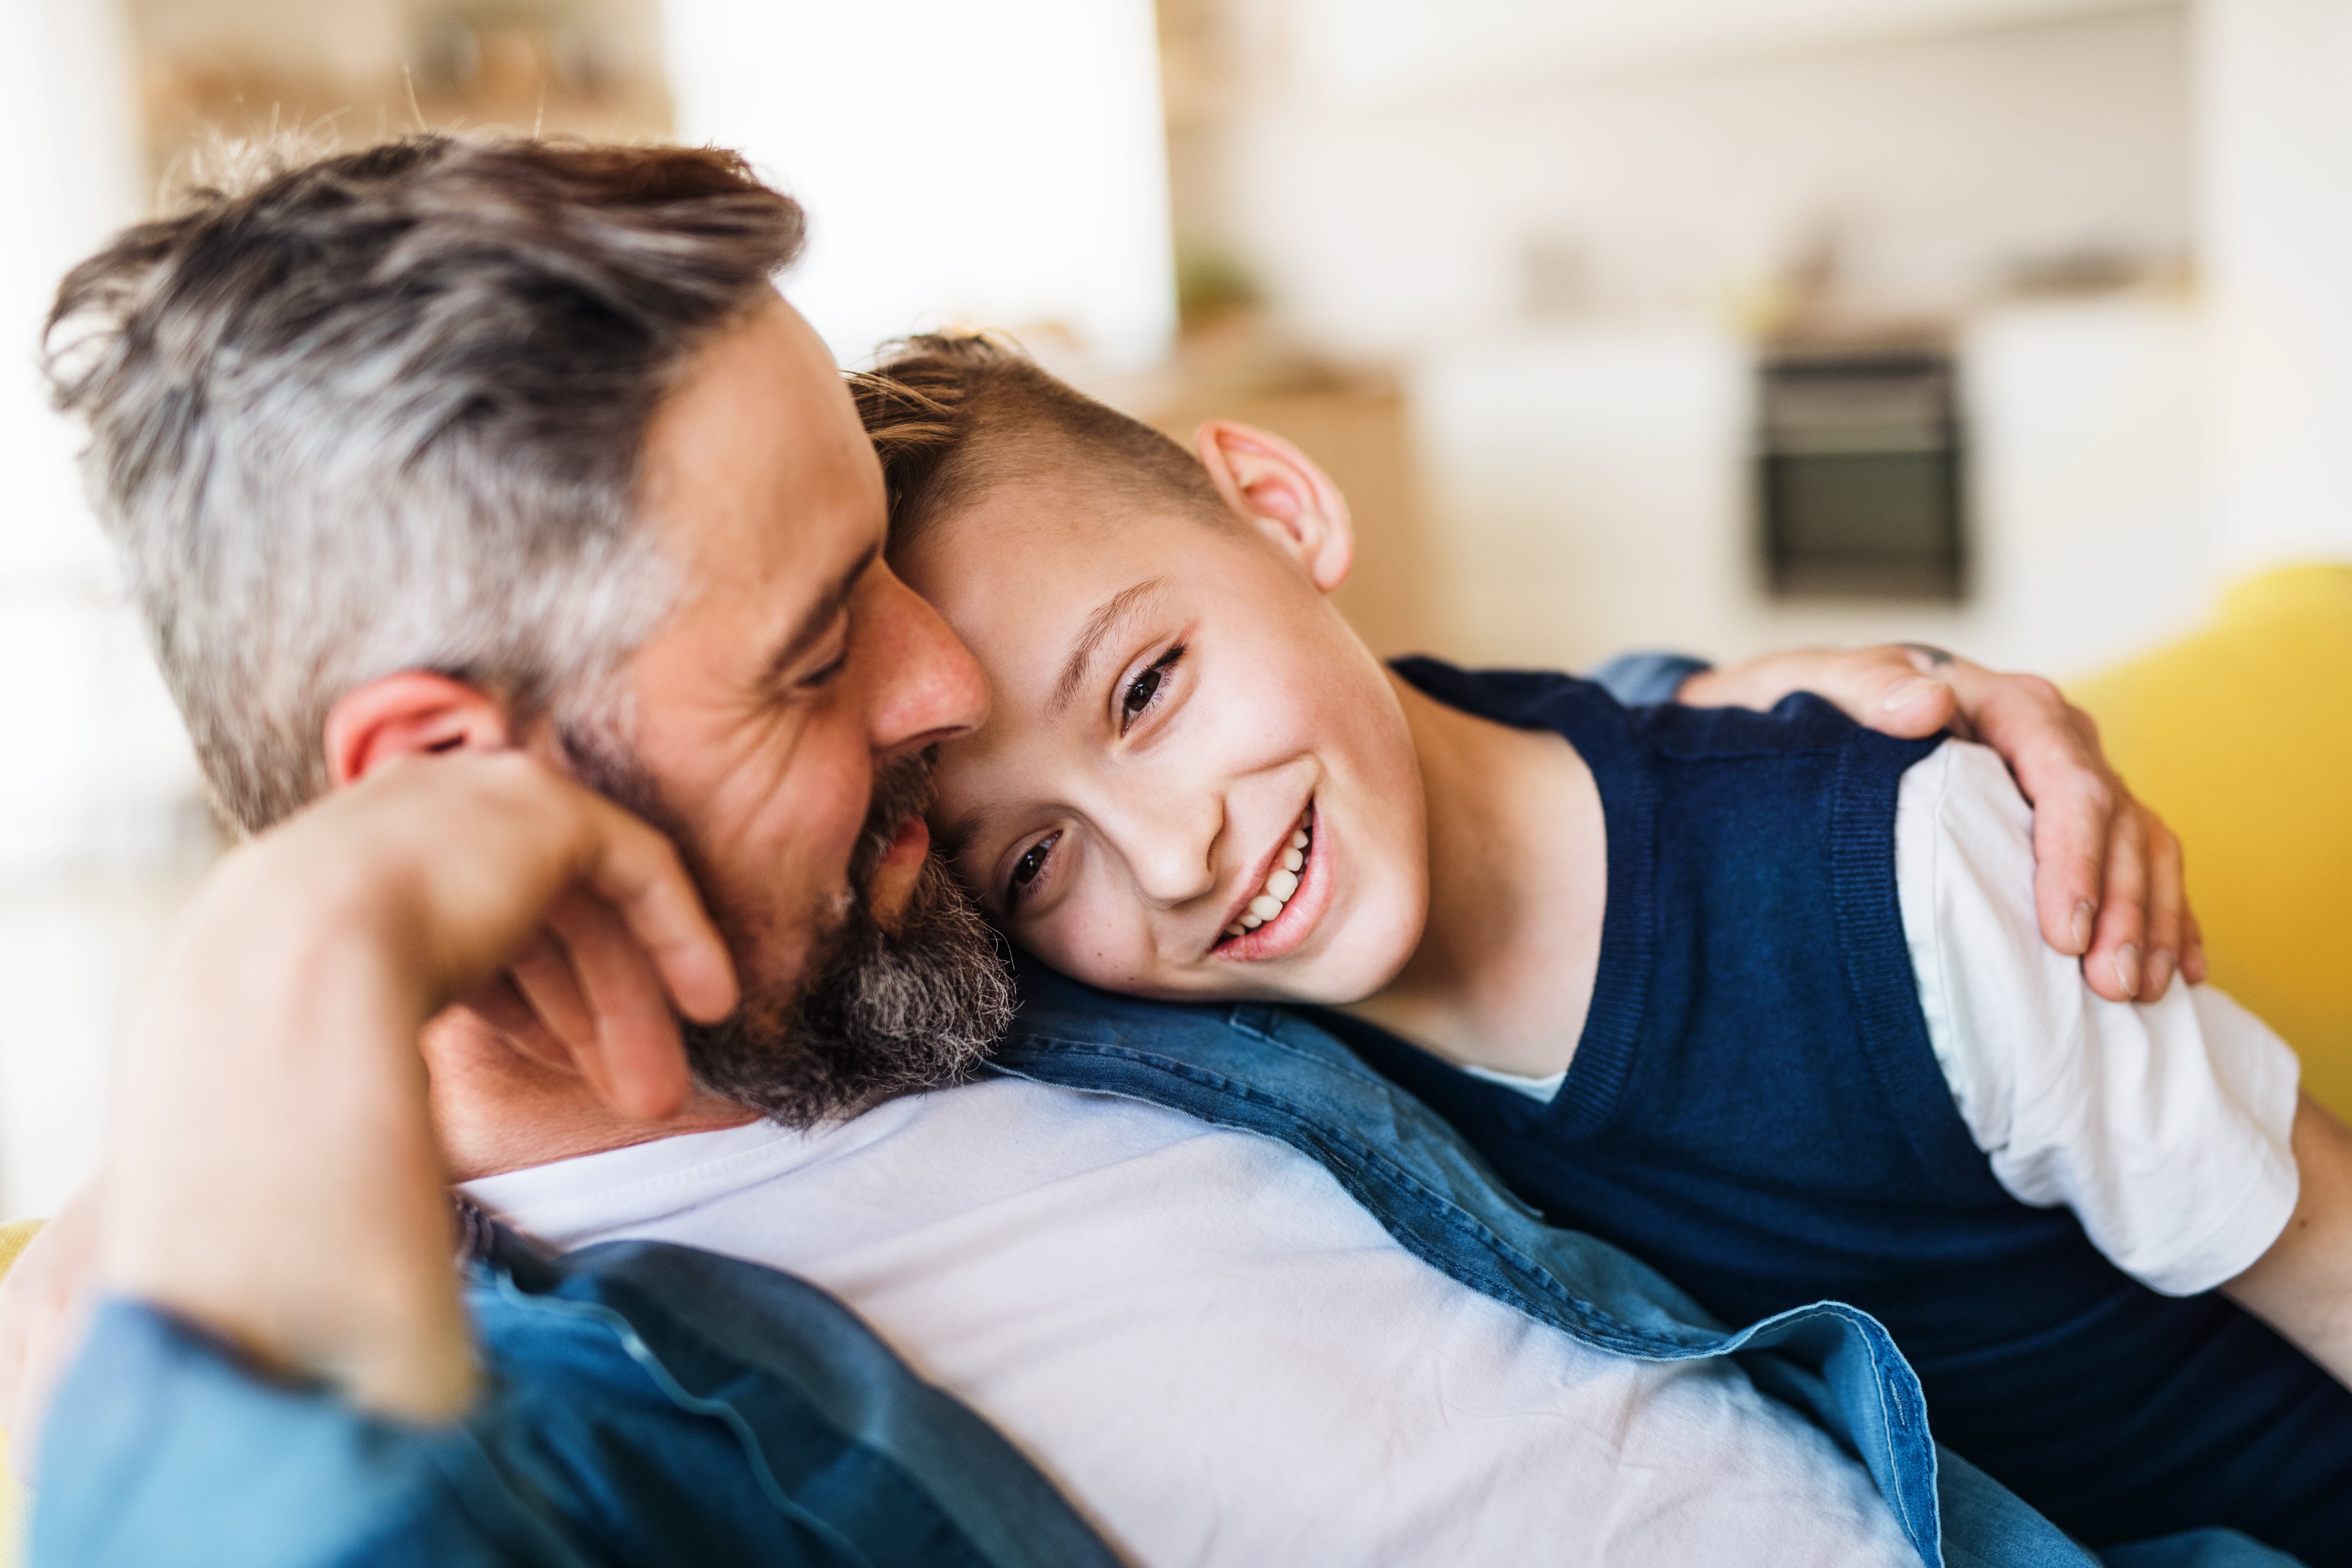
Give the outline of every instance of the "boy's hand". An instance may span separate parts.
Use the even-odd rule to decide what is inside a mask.
[[[1988,745],[2002,757],[2034,811],[2037,908],[2042,935],[2055,950],[2083,958],[2085,978],[2097,994],[2111,1001],[2159,999],[2177,971],[2194,984],[2206,976],[2201,938],[2186,900],[2180,844],[2152,810],[2136,799],[2105,762],[2094,721],[2042,677],[1998,672],[1922,645],[1892,645],[1859,650],[1800,649],[1691,677],[1677,698],[1693,705],[1768,708],[1794,690],[1813,690],[1865,725],[1896,736],[1925,736],[1944,728]]]

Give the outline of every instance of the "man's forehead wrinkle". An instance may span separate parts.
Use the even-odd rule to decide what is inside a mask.
[[[1049,710],[1058,712],[1068,706],[1085,682],[1098,651],[1113,631],[1163,589],[1165,580],[1155,576],[1123,590],[1097,607],[1079,632],[1049,700]]]

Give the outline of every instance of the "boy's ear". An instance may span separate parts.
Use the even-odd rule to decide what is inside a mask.
[[[1195,433],[1195,451],[1227,507],[1257,527],[1299,562],[1321,593],[1331,593],[1345,581],[1353,562],[1352,521],[1343,493],[1310,458],[1283,437],[1241,423],[1223,419],[1204,422]]]
[[[354,783],[399,757],[469,749],[506,750],[515,743],[506,706],[479,689],[449,678],[421,671],[404,671],[365,683],[340,699],[331,710],[324,727],[326,758],[331,781],[337,787]]]

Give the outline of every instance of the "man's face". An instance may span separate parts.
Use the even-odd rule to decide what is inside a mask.
[[[799,315],[779,300],[709,346],[648,430],[643,497],[649,527],[684,579],[678,609],[633,659],[634,743],[621,779],[599,779],[676,835],[736,956],[746,1002],[736,1024],[689,1041],[709,1086],[793,1120],[845,1110],[842,1068],[856,1079],[858,1062],[816,1063],[820,1082],[752,1082],[777,1052],[855,1055],[864,1045],[837,1038],[860,1026],[840,1016],[879,973],[921,993],[968,983],[969,951],[926,970],[925,951],[983,938],[928,853],[921,753],[985,718],[986,689],[976,664],[929,606],[900,583],[882,559],[887,513],[880,471],[828,353]],[[893,1073],[885,1064],[874,1087],[912,1088],[921,1067]],[[904,1025],[910,1037],[955,1025],[942,1014]],[[808,1027],[837,1037],[808,1045]]]

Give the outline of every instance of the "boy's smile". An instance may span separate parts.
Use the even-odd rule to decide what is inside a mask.
[[[1164,997],[1250,994],[1320,1002],[1353,1001],[1384,986],[1416,949],[1426,908],[1426,831],[1417,762],[1389,678],[1326,600],[1315,538],[1253,518],[1211,516],[1176,501],[1110,504],[1077,464],[1000,482],[894,552],[895,563],[980,658],[994,686],[993,717],[982,730],[942,748],[935,822],[940,840],[991,915],[1024,945],[1072,975],[1106,987]]]

